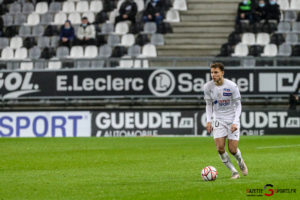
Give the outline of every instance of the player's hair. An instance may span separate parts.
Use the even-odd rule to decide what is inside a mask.
[[[224,64],[220,63],[212,63],[210,66],[210,68],[218,68],[222,71],[224,71]]]

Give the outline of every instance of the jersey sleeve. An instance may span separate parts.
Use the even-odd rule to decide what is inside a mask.
[[[233,92],[232,97],[233,100],[240,100],[241,98],[241,96],[237,85],[236,84],[233,88]]]
[[[213,100],[210,94],[210,91],[207,86],[208,85],[204,86],[204,99],[207,101],[212,101]]]

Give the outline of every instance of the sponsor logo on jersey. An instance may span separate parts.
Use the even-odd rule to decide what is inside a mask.
[[[224,88],[225,93],[226,92],[230,92],[230,89]]]
[[[230,100],[228,99],[226,100],[216,100],[215,99],[214,104],[219,104],[219,106],[226,106],[230,105]]]
[[[223,91],[223,96],[232,96],[232,93],[228,92],[230,93],[226,92],[228,93],[224,92]]]

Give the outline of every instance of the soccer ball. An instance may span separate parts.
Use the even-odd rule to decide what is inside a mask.
[[[217,176],[217,171],[215,167],[211,166],[206,166],[208,167],[203,168],[201,172],[202,179],[205,181],[212,181],[216,180]]]

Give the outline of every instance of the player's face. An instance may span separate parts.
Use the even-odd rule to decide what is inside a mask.
[[[218,68],[211,68],[211,76],[214,82],[219,82],[223,79],[224,73],[224,71],[222,71]]]

